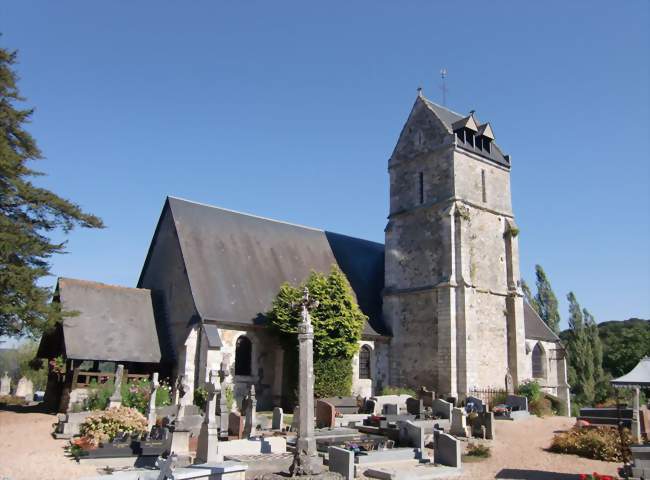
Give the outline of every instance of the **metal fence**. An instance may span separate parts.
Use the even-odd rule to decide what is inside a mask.
[[[485,388],[481,389],[475,388],[469,391],[468,395],[478,398],[491,407],[497,404],[504,402],[507,395],[506,389],[494,388]]]

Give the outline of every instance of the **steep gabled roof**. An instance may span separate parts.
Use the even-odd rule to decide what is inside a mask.
[[[102,283],[65,278],[58,278],[56,293],[63,312],[73,312],[73,316],[65,317],[62,325],[48,335],[44,335],[39,351],[39,356],[48,357],[56,350],[63,346],[67,359],[159,363],[161,356],[155,321],[151,290],[108,285]]]
[[[524,313],[525,335],[526,339],[546,341],[547,342],[560,342],[559,338],[546,324],[539,316],[535,310],[524,300]]]
[[[264,313],[270,310],[273,299],[284,282],[295,284],[303,281],[312,270],[328,272],[335,263],[347,276],[361,309],[370,318],[365,330],[366,335],[388,334],[381,318],[384,248],[382,244],[297,225],[281,222],[176,198],[170,196],[167,201],[171,211],[197,312],[203,320],[239,324],[264,323]]]
[[[479,120],[475,114],[465,116],[446,108],[431,101],[420,95],[418,99],[422,101],[427,107],[442,123],[449,133],[453,133],[456,128],[471,120],[471,128],[479,124]],[[493,143],[489,153],[484,151],[480,152],[474,152],[480,155],[486,157],[503,166],[510,168],[510,156],[506,157],[498,145]],[[494,141],[494,135],[488,122],[480,126],[487,130],[492,135],[487,137]],[[481,128],[477,126],[474,130],[478,129],[481,134]]]

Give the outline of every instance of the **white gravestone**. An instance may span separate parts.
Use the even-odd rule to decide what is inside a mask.
[[[16,389],[15,396],[24,398],[29,397],[33,397],[33,382],[25,377],[21,377],[18,382]]]
[[[150,396],[148,409],[147,426],[147,432],[150,433],[152,428],[156,423],[157,416],[156,411],[156,396],[157,390],[159,386],[158,377],[158,372],[154,372],[152,378],[150,392]]]
[[[8,375],[6,371],[3,376],[0,380],[0,395],[5,396],[10,395],[11,379]]]
[[[123,373],[124,369],[124,365],[118,364],[115,374],[114,391],[109,400],[109,408],[116,408],[120,407],[122,402],[121,389]]]

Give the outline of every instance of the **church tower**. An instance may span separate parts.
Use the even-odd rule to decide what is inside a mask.
[[[394,385],[434,388],[438,394],[463,397],[474,388],[504,387],[506,375],[510,373],[515,383],[530,376],[525,360],[523,301],[520,285],[517,230],[512,211],[510,185],[510,158],[499,149],[490,123],[481,123],[473,112],[465,117],[429,101],[419,93],[389,161],[390,191],[390,210],[385,233],[385,266],[384,317],[393,331],[390,352],[390,383]]]

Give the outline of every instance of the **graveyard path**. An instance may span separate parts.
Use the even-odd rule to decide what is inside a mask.
[[[51,437],[52,425],[57,420],[55,415],[39,413],[17,413],[12,411],[0,410],[0,478],[14,480],[67,480],[97,474],[97,466],[78,464],[65,456],[64,448],[68,442],[64,440],[56,440]]]
[[[569,429],[576,420],[565,417],[555,417],[539,418],[534,416],[528,419],[519,421],[496,421],[496,437],[491,448],[492,453],[491,457],[479,462],[463,464],[462,479],[552,480],[579,480],[579,474],[596,472],[616,476],[620,464],[587,459],[572,455],[555,454],[544,450],[549,447],[555,431]]]

